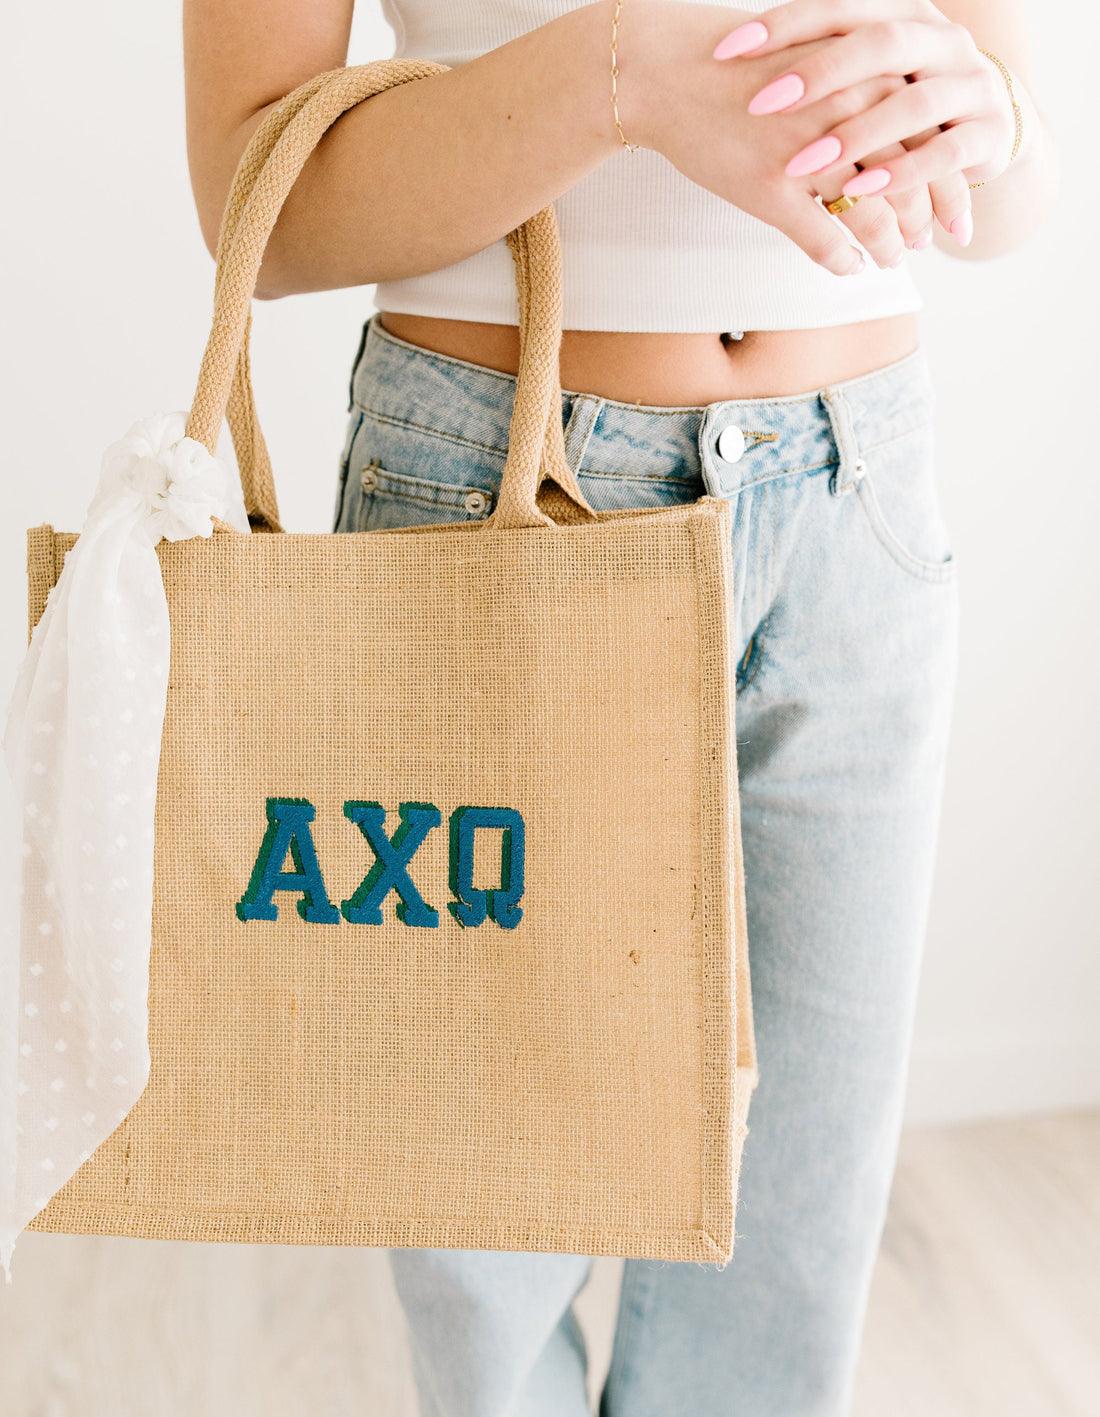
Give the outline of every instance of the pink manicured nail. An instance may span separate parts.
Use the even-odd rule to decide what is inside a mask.
[[[886,268],[891,269],[895,269],[901,265],[905,257],[905,252],[903,249],[897,256],[895,260],[888,263]]]
[[[735,57],[756,48],[768,39],[768,30],[759,20],[742,24],[724,36],[713,52],[713,58],[719,60]]]
[[[785,108],[802,97],[805,91],[804,81],[797,74],[789,73],[778,77],[756,93],[749,102],[747,110],[750,115],[768,114]]]
[[[842,145],[834,135],[827,135],[811,143],[795,154],[786,166],[785,173],[789,176],[799,176],[816,172],[834,162],[840,156]]]
[[[865,195],[879,191],[889,184],[891,177],[889,170],[880,167],[861,171],[854,177],[844,184],[842,188],[842,194],[848,196]]]
[[[950,224],[949,230],[961,246],[965,247],[970,243],[973,232],[973,222],[970,210],[966,210],[953,220]]]
[[[923,250],[933,241],[933,230],[930,226],[923,234],[912,242],[911,249],[916,250]]]

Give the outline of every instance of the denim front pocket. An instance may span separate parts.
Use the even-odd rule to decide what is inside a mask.
[[[392,528],[483,520],[492,512],[499,488],[500,470],[490,465],[488,450],[471,449],[456,439],[430,429],[403,426],[378,417],[363,409],[350,453],[344,530],[374,531]],[[503,454],[492,461],[503,464]]]
[[[953,579],[957,570],[949,534],[942,515],[935,475],[935,429],[931,420],[890,441],[871,448],[862,455],[866,470],[857,485],[857,493],[871,532],[896,564],[911,575],[927,582],[940,583]]]
[[[452,483],[391,471],[375,460],[362,468],[359,477],[360,498],[356,526],[358,531],[373,531],[391,528],[482,520],[491,512],[494,501],[493,490],[486,482],[468,478],[461,483]]]

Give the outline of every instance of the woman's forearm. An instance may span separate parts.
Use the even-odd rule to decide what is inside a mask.
[[[257,289],[260,299],[367,284],[439,270],[492,244],[570,188],[621,147],[610,104],[610,40],[613,0],[596,0],[452,70],[382,92],[351,109],[333,125],[306,164],[288,198],[269,242]],[[251,115],[216,151],[217,181],[206,175],[202,226],[212,250],[234,168],[267,107]],[[644,25],[649,0],[634,0],[631,23]]]

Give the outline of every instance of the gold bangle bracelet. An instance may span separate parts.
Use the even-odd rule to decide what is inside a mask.
[[[618,74],[616,48],[618,24],[623,0],[616,0],[612,24],[612,33],[610,46],[611,54],[611,101],[615,124],[623,145],[632,152],[638,151],[638,145],[631,144],[626,140],[619,117],[617,102],[617,80]]]
[[[1022,114],[1013,90],[1011,73],[1001,60],[993,53],[984,49],[978,50],[992,61],[1000,71],[1007,85],[1014,112],[1015,128],[1015,139],[1009,163],[1015,160],[1020,148],[1022,139]],[[987,179],[981,182],[967,184],[971,190],[984,186],[988,182],[996,179]]]

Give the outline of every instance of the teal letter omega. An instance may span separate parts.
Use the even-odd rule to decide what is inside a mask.
[[[246,891],[235,907],[238,917],[243,921],[254,919],[273,921],[277,920],[277,908],[272,897],[275,890],[301,893],[302,899],[295,903],[302,918],[311,923],[337,923],[341,917],[328,898],[317,857],[309,824],[315,817],[315,808],[305,799],[268,797],[266,801],[268,824]],[[281,870],[289,850],[295,870],[288,872]]]
[[[487,914],[503,928],[515,928],[523,914],[517,903],[524,891],[524,821],[516,809],[464,806],[455,810],[450,819],[450,886],[456,900],[448,903],[448,909],[461,926],[477,926],[483,923]],[[477,890],[472,885],[474,833],[479,828],[503,828],[501,855],[501,887],[495,889]]]

